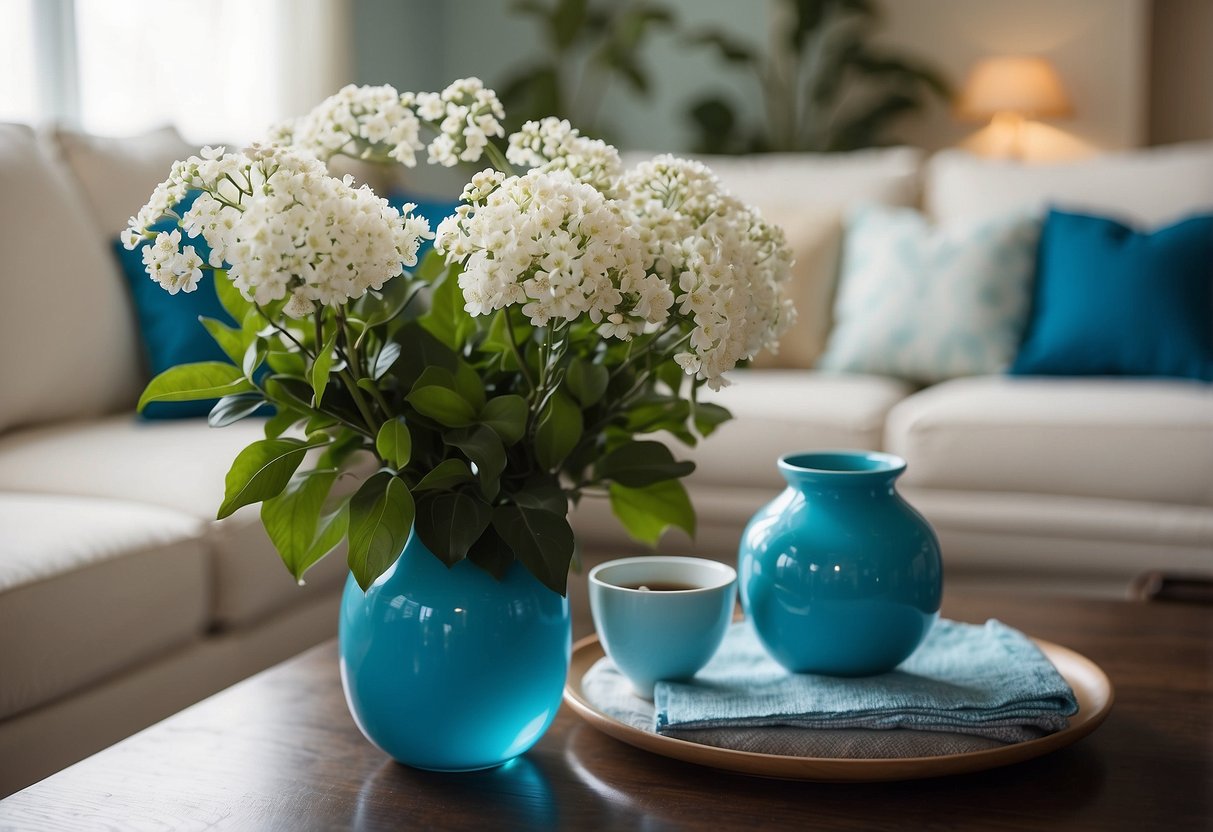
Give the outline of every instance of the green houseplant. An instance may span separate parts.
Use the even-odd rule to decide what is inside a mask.
[[[706,166],[666,155],[623,172],[616,150],[554,118],[527,123],[501,146],[503,107],[477,79],[463,79],[439,93],[400,93],[390,87],[347,87],[303,118],[240,153],[215,148],[176,164],[124,234],[133,249],[163,215],[176,217],[180,229],[158,233],[142,254],[150,276],[171,292],[190,292],[209,270],[223,305],[239,325],[203,322],[230,361],[177,366],[151,380],[139,403],[220,398],[209,416],[212,426],[232,424],[271,404],[264,437],[241,451],[230,468],[219,518],[258,502],[267,532],[296,579],[346,541],[350,572],[340,618],[341,669],[349,707],[366,736],[400,761],[426,768],[461,770],[499,764],[535,743],[557,710],[569,656],[567,578],[576,543],[566,514],[579,499],[604,498],[634,538],[653,544],[671,526],[694,532],[694,513],[680,479],[694,468],[651,435],[663,431],[692,446],[730,416],[697,397],[702,386],[720,387],[729,368],[773,344],[794,313],[781,292],[791,261],[780,230],[722,190]],[[493,163],[470,178],[458,210],[432,233],[425,221],[397,211],[367,188],[329,175],[325,162],[336,154],[412,166],[423,151],[432,163]],[[435,236],[435,250],[417,267],[418,246]],[[174,209],[191,191],[198,195],[183,214]],[[202,237],[206,258],[187,240]]]
[[[758,80],[766,119],[756,124],[745,124],[728,98],[712,94],[693,103],[687,113],[697,133],[696,150],[703,153],[741,153],[783,151],[846,151],[888,143],[893,126],[899,118],[922,110],[933,96],[945,101],[951,95],[945,78],[926,62],[893,49],[876,46],[871,41],[879,23],[879,9],[874,0],[782,0],[779,12],[787,23],[774,33],[766,52],[756,50],[726,32],[709,29],[690,34],[687,42],[713,48],[727,65],[752,74]]]

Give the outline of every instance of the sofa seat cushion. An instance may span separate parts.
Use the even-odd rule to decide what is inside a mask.
[[[909,465],[903,483],[909,487],[1065,495],[1205,506],[1213,505],[1213,386],[1197,382],[1138,379],[1007,377],[974,377],[946,382],[923,391],[898,404],[889,414],[885,440],[886,449],[905,457]]]
[[[264,422],[254,418],[220,429],[211,429],[201,420],[144,421],[129,413],[89,422],[67,423],[27,430],[0,437],[0,490],[117,498],[167,508],[210,523],[207,540],[214,562],[213,618],[217,626],[230,627],[248,623],[340,585],[346,573],[344,552],[335,552],[307,573],[305,587],[299,588],[284,566],[261,526],[257,506],[247,507],[221,522],[212,520],[223,498],[225,476],[238,451],[263,436]]]
[[[0,676],[0,720],[37,706],[203,636],[209,623],[210,566],[202,537],[206,524],[191,516],[164,508],[105,499],[0,493]]]
[[[703,390],[700,397],[728,408],[734,417],[693,450],[675,444],[676,457],[693,459],[698,467],[691,476],[695,482],[771,488],[773,493],[784,485],[775,465],[782,454],[809,449],[834,448],[880,449],[885,416],[892,406],[913,391],[912,385],[890,378],[792,370],[749,370],[730,373],[731,385],[715,393]]]

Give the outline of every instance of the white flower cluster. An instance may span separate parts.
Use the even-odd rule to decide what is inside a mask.
[[[665,155],[639,165],[624,176],[618,188],[627,195],[627,213],[646,250],[651,270],[677,289],[678,313],[692,322],[688,350],[674,357],[685,371],[707,381],[714,390],[725,383],[722,374],[766,348],[775,349],[779,336],[795,318],[791,302],[783,297],[781,285],[789,279],[792,257],[780,228],[764,221],[759,213],[728,194],[710,170],[701,163]]]
[[[450,261],[464,264],[459,280],[468,313],[479,316],[511,305],[521,305],[523,314],[536,326],[588,316],[605,335],[624,338],[666,320],[674,299],[667,285],[657,276],[646,274],[644,252],[619,204],[565,171],[533,170],[524,175],[506,178],[489,171],[478,174],[465,192],[466,204],[439,226],[435,247]]]
[[[377,288],[415,262],[420,240],[431,236],[426,220],[403,215],[366,187],[354,188],[349,180],[330,177],[324,164],[312,156],[284,147],[255,145],[243,153],[225,153],[223,148],[211,149],[173,166],[169,179],[158,185],[149,202],[132,220],[122,239],[129,250],[148,234],[148,226],[168,213],[190,188],[202,191],[179,222],[190,237],[202,236],[211,248],[210,267],[228,266],[230,278],[248,300],[263,304],[287,298],[284,311],[297,319],[314,312],[317,303],[336,307]],[[192,291],[200,274],[201,262],[190,245],[180,252],[181,232],[161,232],[143,254],[151,276],[169,291]]]
[[[399,94],[391,85],[373,86],[347,85],[302,117],[274,127],[268,140],[280,144],[289,144],[300,150],[306,150],[325,162],[337,153],[359,158],[369,158],[381,154],[408,167],[416,166],[416,153],[426,145],[420,140],[420,123],[413,109],[415,97],[410,93]]]
[[[504,136],[504,129],[499,121],[504,118],[504,110],[494,91],[484,87],[480,79],[472,77],[455,81],[440,93],[422,93],[417,95],[417,113],[420,118],[438,127],[440,133],[427,147],[430,162],[449,167],[456,165],[459,161],[474,162],[480,159],[491,136]]]
[[[299,119],[279,125],[273,129],[270,138],[275,143],[291,145],[326,161],[337,153],[357,158],[399,162],[408,167],[416,166],[416,153],[425,148],[429,163],[453,166],[459,161],[475,162],[480,159],[491,136],[505,136],[501,121],[504,111],[495,93],[475,77],[455,81],[440,93],[400,93],[391,85],[373,86],[348,85]],[[420,138],[422,121],[428,124],[438,132],[428,146]]]
[[[142,261],[149,275],[171,294],[176,294],[180,291],[188,293],[194,291],[202,275],[202,259],[196,252],[194,246],[186,246],[180,249],[181,233],[177,230],[158,235],[154,244],[144,248],[142,255]]]
[[[623,170],[617,149],[602,141],[584,137],[566,120],[549,117],[539,121],[527,121],[518,132],[511,134],[508,140],[507,158],[510,163],[525,168],[548,170],[567,169],[577,179],[588,184],[605,193],[610,193]]]

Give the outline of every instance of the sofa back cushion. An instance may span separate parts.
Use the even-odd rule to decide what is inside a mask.
[[[898,147],[842,153],[779,153],[744,156],[697,156],[716,173],[726,189],[743,201],[758,208],[766,218],[783,228],[795,261],[787,291],[797,308],[797,322],[781,339],[778,355],[760,354],[753,363],[758,368],[811,368],[822,352],[831,326],[833,299],[837,281],[842,240],[843,215],[847,210],[862,205],[914,206],[919,201],[922,152],[914,148]],[[651,153],[629,152],[621,154],[627,168],[651,157]]]
[[[167,177],[172,163],[197,153],[198,149],[185,142],[174,127],[165,127],[136,136],[118,138],[100,137],[64,129],[55,130],[54,137],[61,156],[79,185],[86,204],[97,226],[106,237],[115,236],[126,227],[128,219],[144,205],[155,186]]]
[[[0,251],[4,252],[3,275],[0,279],[0,347],[4,356],[0,371],[0,431],[24,424],[98,415],[135,405],[141,380],[136,331],[127,297],[112,254],[67,177],[41,146],[29,127],[0,123]]]
[[[1002,215],[1015,210],[1034,210],[1042,214],[1049,204],[1067,210],[1111,214],[1122,220],[1150,226],[1168,224],[1193,213],[1213,209],[1213,142],[1199,142],[1104,155],[1089,160],[1054,164],[1026,164],[1012,161],[984,159],[956,149],[937,153],[928,164],[925,185],[925,206],[937,221],[974,220]]]

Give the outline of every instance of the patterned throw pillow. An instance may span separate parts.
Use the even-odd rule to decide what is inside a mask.
[[[927,384],[962,376],[1002,372],[1014,358],[1027,321],[1040,225],[1038,218],[1021,214],[973,223],[951,223],[935,228],[915,210],[866,206],[850,216],[844,246],[841,282],[835,307],[835,327],[819,366],[826,370],[887,375]]]

